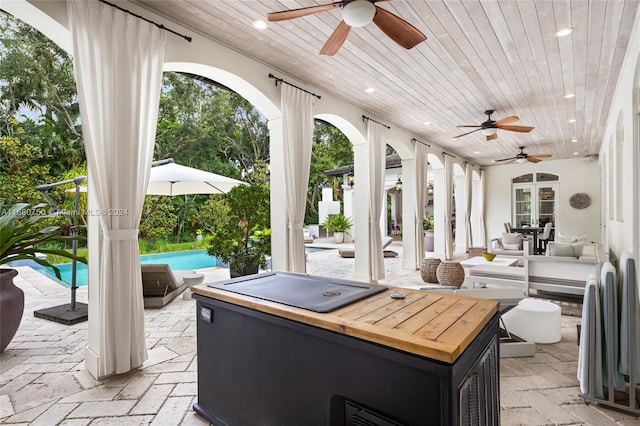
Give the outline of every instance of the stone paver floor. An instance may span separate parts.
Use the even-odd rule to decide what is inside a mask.
[[[33,311],[69,302],[69,291],[29,268],[20,268],[20,274],[14,282],[25,291],[25,313],[16,337],[0,357],[0,423],[32,425],[208,425],[191,408],[197,397],[197,364],[195,316],[195,302],[179,297],[162,309],[144,311],[149,358],[140,369],[98,382],[84,370],[84,352],[87,336],[87,322],[68,326],[33,317]],[[586,405],[578,396],[576,326],[580,318],[562,316],[562,341],[556,344],[537,345],[535,357],[501,359],[501,425],[640,425],[640,421],[632,415],[595,405]],[[335,249],[308,254],[308,273],[351,279],[354,259],[342,259]],[[418,271],[401,270],[401,257],[385,259],[386,284],[411,287],[417,287],[423,284]],[[207,282],[228,279],[228,270],[216,268],[205,271]],[[78,301],[87,302],[86,287],[78,291]],[[401,253],[403,248],[394,243],[391,248]]]

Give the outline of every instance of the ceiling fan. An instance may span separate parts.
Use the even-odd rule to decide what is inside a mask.
[[[338,26],[331,35],[320,51],[321,55],[334,56],[344,43],[352,27],[362,27],[373,21],[385,34],[398,44],[406,49],[410,49],[422,41],[426,40],[426,36],[411,24],[394,14],[375,5],[376,1],[387,1],[385,0],[345,0],[328,4],[270,13],[266,16],[269,21],[282,21],[310,15],[340,7],[342,8],[342,20]]]
[[[527,133],[534,129],[534,127],[524,126],[516,126],[510,124],[519,120],[519,117],[515,116],[510,116],[497,121],[492,120],[491,117],[495,110],[487,110],[483,113],[489,116],[487,120],[479,125],[459,125],[456,127],[477,127],[477,129],[469,132],[458,135],[452,138],[452,140],[456,140],[462,137],[477,131],[482,131],[482,134],[486,136],[486,140],[489,141],[493,139],[497,139],[497,130],[499,129],[518,132]]]
[[[551,158],[553,156],[550,154],[542,154],[530,155],[524,152],[525,146],[519,147],[520,151],[515,157],[497,160],[494,162],[503,162],[506,164],[513,162],[524,163],[528,161],[533,163],[537,163],[541,161],[541,159],[547,158]]]

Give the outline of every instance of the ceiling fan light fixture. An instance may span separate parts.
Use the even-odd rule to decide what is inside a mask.
[[[373,19],[376,12],[376,8],[374,4],[367,0],[355,0],[348,3],[343,9],[342,16],[345,23],[352,27],[362,27],[370,23]]]
[[[496,134],[498,129],[496,128],[486,128],[481,130],[481,133],[486,136],[492,136]]]
[[[515,161],[518,163],[526,163],[528,161],[527,158],[517,158]]]

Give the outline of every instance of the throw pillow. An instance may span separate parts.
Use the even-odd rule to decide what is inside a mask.
[[[508,250],[522,250],[522,235],[519,233],[502,233],[502,243],[504,248]]]
[[[584,243],[580,242],[576,243],[573,243],[572,245],[574,253],[574,256],[578,258],[582,256],[584,247]]]
[[[557,233],[554,239],[556,242],[573,243],[585,242],[586,240],[586,235],[566,235],[561,233]]]
[[[547,246],[547,254],[550,256],[573,257],[578,258],[575,254],[574,248],[572,244],[566,243],[550,242]]]

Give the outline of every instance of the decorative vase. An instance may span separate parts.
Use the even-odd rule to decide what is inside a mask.
[[[343,243],[344,239],[344,232],[334,232],[334,239],[335,243]]]
[[[18,329],[20,324],[24,309],[24,292],[13,283],[13,278],[19,274],[15,269],[0,269],[0,353],[3,353],[5,349],[10,343]]]
[[[432,230],[425,230],[424,233],[424,248],[426,252],[434,252],[434,231]]]

